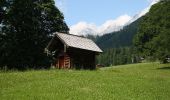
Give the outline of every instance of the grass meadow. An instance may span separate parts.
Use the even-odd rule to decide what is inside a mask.
[[[6,72],[0,71],[0,100],[170,100],[170,64],[148,63],[142,63],[140,64],[135,64],[116,66],[98,69],[93,71],[87,70],[56,70],[58,69],[50,70],[29,71],[23,72],[14,71],[12,72]]]

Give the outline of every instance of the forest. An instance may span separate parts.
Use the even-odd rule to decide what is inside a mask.
[[[45,68],[50,67],[51,59],[46,56],[44,52],[44,48],[52,37],[52,33],[57,32],[69,33],[69,29],[64,19],[64,15],[55,5],[54,0],[33,0],[35,1],[28,0],[24,1],[16,0],[1,0],[0,5],[0,66],[2,69],[5,65],[9,70],[14,68],[19,69],[24,69],[35,68],[33,69],[41,68]],[[100,64],[105,66],[125,64],[141,62],[143,59],[147,60],[151,60],[155,61],[158,60],[162,63],[167,63],[170,56],[170,0],[161,0],[160,2],[152,6],[150,10],[147,14],[128,25],[119,31],[106,34],[102,36],[96,36],[88,35],[87,37],[93,40],[104,52],[98,56],[96,64]]]
[[[125,64],[141,62],[142,60],[149,61],[160,61],[161,63],[165,63],[169,62],[168,60],[170,57],[170,6],[170,1],[166,0],[163,0],[158,3],[152,6],[149,12],[145,15],[134,22],[126,26],[121,30],[117,32],[109,33],[100,37],[96,36],[96,38],[92,38],[92,36],[88,36],[88,37],[93,39],[105,52],[98,57],[97,59],[97,63],[107,65],[105,66],[114,65]]]
[[[68,33],[69,29],[67,25],[64,20],[64,16],[56,6],[54,0],[5,0],[1,0],[0,3],[0,24],[1,28],[0,35],[0,67],[3,68],[4,66],[8,69],[18,69],[20,70],[32,68],[36,69],[41,68],[46,68],[50,66],[50,59],[48,58],[44,52],[44,49],[52,37],[51,37],[54,32],[61,32]]]

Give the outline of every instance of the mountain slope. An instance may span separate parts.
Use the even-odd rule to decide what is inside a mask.
[[[140,21],[142,18],[142,17],[140,18],[127,26],[126,26],[121,30],[117,32],[114,32],[106,34],[100,37],[97,37],[95,41],[95,39],[93,39],[97,44],[100,48],[104,49],[113,48],[124,47],[131,46],[132,44],[132,42],[133,38],[137,31],[138,27],[138,25]]]

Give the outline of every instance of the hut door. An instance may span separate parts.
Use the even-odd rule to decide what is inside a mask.
[[[64,56],[60,56],[62,57],[59,57],[59,68],[64,68]]]

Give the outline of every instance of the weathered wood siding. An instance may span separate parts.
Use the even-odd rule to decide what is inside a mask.
[[[54,56],[56,59],[55,64],[53,64],[57,67],[55,68],[64,69],[74,68],[77,69],[95,69],[95,54],[96,56],[95,52],[87,50],[80,49],[76,48],[68,47],[65,48],[64,44],[58,39],[56,38],[54,43],[51,49],[56,51]]]

